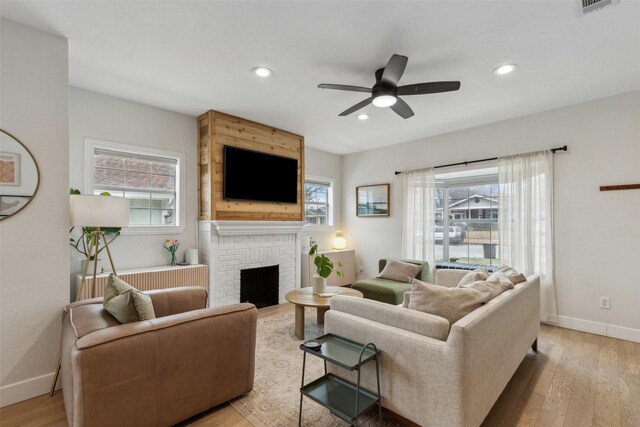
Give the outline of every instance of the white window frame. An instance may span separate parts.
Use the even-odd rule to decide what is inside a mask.
[[[312,231],[313,230],[329,230],[335,228],[334,221],[334,207],[335,203],[334,196],[334,192],[335,180],[331,178],[319,176],[311,175],[305,175],[305,177],[303,185],[306,185],[307,181],[311,181],[321,183],[326,183],[329,185],[328,194],[328,224],[326,225],[306,224],[303,226],[304,230]],[[303,199],[304,208],[306,212],[306,200]]]
[[[176,221],[175,225],[151,225],[123,227],[121,231],[121,235],[155,235],[180,234],[184,232],[185,228],[186,205],[185,200],[185,154],[181,152],[170,151],[147,147],[119,143],[89,138],[84,138],[84,194],[93,194],[94,190],[94,153],[96,148],[118,151],[142,155],[171,158],[177,160],[176,169],[176,182],[175,186],[176,190]]]
[[[483,170],[478,170],[478,175],[461,178],[447,179],[438,178],[436,174],[437,187],[443,189],[445,200],[448,200],[448,189],[456,187],[469,187],[474,186],[498,184],[498,175],[493,173],[489,174],[482,173]],[[448,227],[450,227],[450,221],[455,220],[455,219],[449,218],[449,207],[446,202],[443,207],[443,230],[448,230],[446,233],[443,231],[443,262],[449,262],[450,257],[449,250],[449,242]],[[483,221],[490,222],[494,220],[494,218],[485,218],[487,219],[475,220],[473,221]],[[488,264],[484,264],[482,265],[491,266]],[[471,218],[467,218],[466,220],[471,220]]]

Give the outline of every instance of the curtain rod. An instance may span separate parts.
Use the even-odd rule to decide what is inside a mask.
[[[441,165],[433,167],[435,169],[449,167],[453,166],[466,165],[482,162],[498,160],[498,157],[494,157],[492,158],[488,158],[470,161],[467,161],[449,164]],[[567,151],[568,147],[569,146],[565,145],[564,146],[551,149],[550,151],[554,154],[558,151]],[[403,173],[402,171],[395,171],[395,175],[399,175]],[[409,172],[408,170],[404,172]]]

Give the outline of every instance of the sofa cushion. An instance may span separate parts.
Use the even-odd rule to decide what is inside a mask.
[[[523,282],[527,280],[525,276],[511,267],[503,264],[493,271],[495,272],[501,272],[515,285],[519,283]]]
[[[481,267],[483,268],[478,268],[467,273],[460,281],[457,286],[459,287],[463,287],[476,281],[481,280],[486,280],[489,275],[487,268]]]
[[[338,311],[393,327],[398,328],[442,341],[446,340],[449,332],[450,326],[448,321],[441,317],[430,314],[393,306],[376,301],[346,296],[336,296],[331,299],[330,307],[332,312]]]
[[[386,265],[377,277],[380,278],[406,283],[410,283],[411,279],[416,278],[422,269],[422,266],[410,263],[403,262],[395,259],[388,259]]]
[[[104,300],[103,304],[105,309],[122,324],[153,319],[156,317],[154,312],[151,298],[145,294],[120,279],[112,273],[109,277],[105,292]]]
[[[484,280],[478,280],[471,283],[465,284],[462,282],[457,286],[460,288],[466,288],[475,289],[481,291],[485,291],[490,293],[490,299],[494,298],[506,291],[513,288],[514,286],[510,279],[502,272],[494,272]]]
[[[481,306],[483,304],[491,299],[491,292],[486,289],[475,289],[471,287],[459,288],[458,287],[450,288],[431,284],[414,279],[412,283],[411,295],[409,301],[408,308],[436,315],[447,319],[451,325]]]
[[[357,290],[363,293],[364,298],[396,305],[402,303],[404,292],[411,290],[411,285],[409,284],[386,279],[376,278],[359,281],[353,284],[352,288]]]

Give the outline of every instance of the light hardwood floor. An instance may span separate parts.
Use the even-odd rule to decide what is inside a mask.
[[[538,345],[538,353],[529,352],[483,423],[483,427],[496,426],[604,426],[640,426],[640,344],[559,328],[542,325]],[[62,398],[62,394],[59,390],[52,398],[42,396],[0,409],[0,425],[4,427],[23,426],[67,426]],[[187,421],[180,425],[245,427],[252,425],[229,404],[223,404]],[[292,310],[294,306],[288,303],[259,310],[259,318]]]

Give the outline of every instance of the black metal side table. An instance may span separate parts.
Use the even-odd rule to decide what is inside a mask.
[[[358,417],[377,403],[379,407],[379,418],[382,425],[382,409],[380,395],[379,370],[378,359],[380,352],[372,342],[365,345],[330,333],[315,339],[321,343],[321,347],[317,350],[310,349],[301,344],[300,348],[303,352],[303,359],[302,382],[300,393],[299,426],[301,426],[303,397],[306,396],[327,408],[334,414],[352,425],[358,426]],[[307,353],[324,359],[324,375],[317,379],[305,385],[304,380]],[[361,366],[374,359],[376,366],[377,388],[377,394],[360,387]],[[355,384],[327,371],[327,362],[331,363],[351,371],[357,371],[357,380]]]

